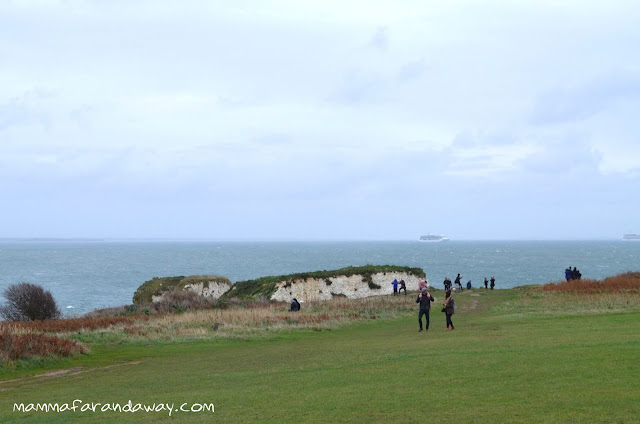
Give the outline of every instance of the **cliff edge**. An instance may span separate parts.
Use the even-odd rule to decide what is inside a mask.
[[[289,301],[295,297],[302,302],[308,301],[327,300],[339,296],[350,298],[360,298],[379,295],[391,294],[393,290],[391,283],[394,279],[405,281],[407,290],[417,290],[419,279],[426,278],[424,271],[418,268],[388,265],[375,266],[368,265],[360,267],[349,267],[331,271],[323,271],[267,277],[252,280],[237,282],[230,290],[223,294],[222,298],[256,299],[262,297],[277,301]]]

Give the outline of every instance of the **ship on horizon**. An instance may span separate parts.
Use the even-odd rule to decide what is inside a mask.
[[[640,234],[630,233],[628,233],[623,235],[623,240],[640,240]]]
[[[424,242],[438,242],[449,241],[449,238],[442,235],[430,234],[426,234],[428,235],[422,235],[419,239],[419,241]]]

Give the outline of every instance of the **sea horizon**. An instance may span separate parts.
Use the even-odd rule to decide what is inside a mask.
[[[470,279],[475,287],[481,285],[484,278],[496,277],[496,289],[561,281],[564,277],[564,271],[568,266],[577,267],[585,278],[601,279],[628,271],[637,271],[640,243],[619,239],[595,240],[452,240],[444,242],[420,242],[416,240],[347,240],[339,241],[174,239],[143,239],[31,238],[9,239],[0,239],[0,294],[10,285],[23,281],[40,285],[51,291],[62,309],[68,313],[81,314],[100,308],[131,304],[133,295],[138,287],[154,277],[201,275],[218,275],[226,277],[233,283],[269,276],[338,269],[350,266],[377,265],[396,265],[422,268],[433,287],[441,288],[445,276],[453,278],[460,272],[464,284]]]

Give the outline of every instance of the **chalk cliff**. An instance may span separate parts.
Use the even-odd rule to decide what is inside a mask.
[[[367,265],[359,267],[348,267],[331,271],[321,271],[260,278],[255,280],[237,282],[232,288],[221,297],[226,298],[252,299],[261,298],[279,301],[289,301],[293,298],[303,301],[327,300],[337,296],[342,296],[350,298],[359,298],[378,295],[392,294],[393,290],[391,283],[394,279],[405,280],[408,291],[417,290],[419,278],[426,278],[423,269],[389,265]]]
[[[343,296],[349,298],[362,298],[372,296],[393,294],[393,288],[391,282],[395,279],[404,280],[408,291],[416,291],[418,287],[419,277],[405,272],[393,272],[391,273],[379,273],[366,276],[356,274],[348,276],[340,275],[330,278],[318,278],[296,279],[280,282],[275,292],[269,299],[279,301],[290,301],[293,297],[302,302],[310,301],[327,300],[337,296]]]
[[[226,292],[230,290],[232,286],[231,281],[225,277],[213,275],[195,275],[186,277],[182,276],[161,278],[155,277],[141,285],[136,291],[133,297],[133,303],[156,302],[160,301],[168,292],[178,290],[190,290],[195,292],[204,297],[211,299],[218,299]]]

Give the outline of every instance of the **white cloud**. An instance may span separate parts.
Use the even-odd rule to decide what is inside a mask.
[[[637,26],[640,8],[635,2],[583,2],[359,1],[339,2],[255,1],[225,2],[185,1],[178,7],[171,1],[109,2],[79,1],[14,1],[0,4],[0,141],[0,175],[7,184],[0,190],[9,202],[22,203],[19,193],[33,192],[33,199],[63,196],[69,205],[97,213],[86,200],[95,195],[105,209],[131,210],[174,201],[215,210],[207,219],[225,219],[228,236],[246,237],[247,219],[255,227],[268,218],[275,238],[280,230],[306,238],[329,233],[332,225],[354,237],[370,234],[405,235],[425,218],[400,206],[381,212],[371,209],[389,203],[427,209],[432,205],[482,202],[484,197],[509,206],[485,215],[482,227],[467,213],[429,209],[428,216],[453,234],[457,225],[470,235],[495,234],[517,214],[550,221],[536,225],[564,235],[571,217],[548,212],[568,186],[584,197],[590,194],[615,204],[617,190],[604,188],[613,183],[633,191],[640,169],[637,114],[640,90],[640,61],[635,52],[640,36]],[[595,229],[604,221],[630,225],[630,218],[613,209],[600,215],[583,212]],[[142,225],[131,218],[121,230],[124,237],[135,228],[139,235],[162,236],[162,226]],[[213,204],[215,198],[245,211],[242,223]],[[49,231],[89,232],[100,237],[101,227],[76,229],[71,219]],[[285,204],[310,216],[290,214],[264,211]],[[188,226],[165,229],[173,235],[196,231],[197,219]],[[507,226],[503,232],[530,238],[519,227]],[[176,206],[157,222],[182,214]]]

